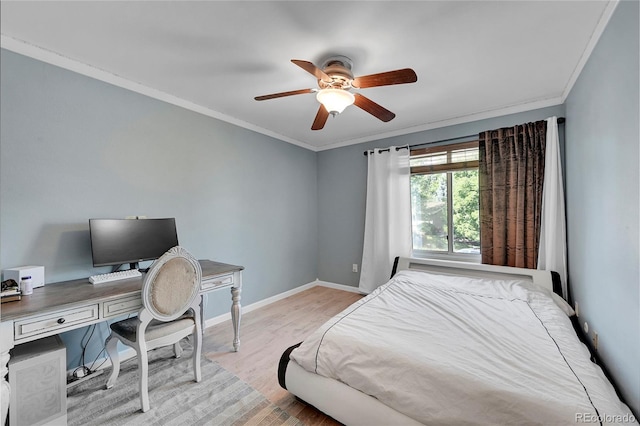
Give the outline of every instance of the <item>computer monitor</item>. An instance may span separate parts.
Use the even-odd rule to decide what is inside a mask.
[[[161,219],[89,219],[89,223],[93,266],[101,266],[129,264],[131,269],[138,269],[138,262],[157,259],[171,248],[178,245],[177,231],[174,218],[165,218]]]

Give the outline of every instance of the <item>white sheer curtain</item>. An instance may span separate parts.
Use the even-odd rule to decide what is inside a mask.
[[[541,226],[538,259],[538,269],[544,269],[558,272],[561,279],[563,296],[567,299],[567,267],[565,209],[563,184],[558,131],[557,117],[547,118],[547,125],[544,178]]]
[[[405,147],[400,150],[394,146],[384,149],[376,149],[368,152],[368,168],[364,244],[359,289],[365,293],[369,293],[388,281],[391,273],[394,257],[399,256],[409,256],[411,251],[411,217],[409,148]]]

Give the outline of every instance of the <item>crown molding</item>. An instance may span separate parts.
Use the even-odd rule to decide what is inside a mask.
[[[190,101],[133,81],[96,67],[78,61],[60,54],[26,42],[0,33],[0,47],[9,51],[41,61],[124,89],[128,90],[213,118],[286,142],[311,150],[316,151],[315,147],[304,142],[293,139],[280,134],[224,114]]]
[[[565,102],[582,71],[609,22],[615,10],[619,3],[619,0],[610,0],[604,10],[597,25],[592,34],[590,39],[585,48],[578,63],[571,76],[563,92],[561,99],[563,104]]]

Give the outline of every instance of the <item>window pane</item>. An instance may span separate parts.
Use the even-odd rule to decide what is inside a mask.
[[[414,157],[410,159],[410,167],[421,166],[430,166],[442,164],[448,164],[447,152],[443,153],[439,153],[422,156],[418,157]]]
[[[411,175],[412,218],[413,244],[413,250],[429,250],[448,251],[447,204],[447,174],[442,172],[437,174]]]
[[[463,171],[452,172],[453,226],[454,252],[461,253],[469,253],[480,254],[479,205],[478,170],[465,170]]]
[[[476,146],[475,148],[469,148],[458,150],[452,151],[451,156],[451,163],[464,162],[468,162],[476,160],[479,160],[479,150]]]

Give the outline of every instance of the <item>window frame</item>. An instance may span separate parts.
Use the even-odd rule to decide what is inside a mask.
[[[453,219],[453,172],[468,170],[478,170],[479,166],[479,160],[474,160],[455,162],[451,163],[451,156],[453,151],[458,151],[463,149],[478,148],[479,144],[479,139],[469,141],[436,146],[414,149],[410,149],[410,159],[431,154],[443,153],[447,153],[447,163],[441,164],[422,166],[414,166],[410,167],[410,175],[423,174],[427,174],[446,173],[447,185],[447,251],[427,250],[417,250],[413,248],[413,230],[412,233],[412,256],[419,258],[426,258],[446,260],[451,260],[475,263],[481,263],[481,254],[457,253],[453,251],[453,247],[454,243],[453,238],[454,234]],[[411,208],[413,213],[413,204]]]

